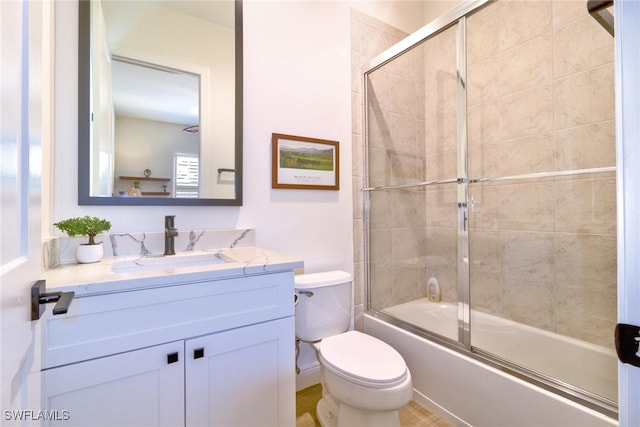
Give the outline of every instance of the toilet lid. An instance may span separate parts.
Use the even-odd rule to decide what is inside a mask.
[[[392,386],[403,381],[407,375],[407,369],[404,359],[394,348],[377,338],[355,331],[348,332],[325,338],[320,342],[320,356],[325,367],[334,373],[349,381],[370,387],[382,388]]]

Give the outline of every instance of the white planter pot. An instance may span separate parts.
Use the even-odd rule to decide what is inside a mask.
[[[76,250],[75,256],[78,263],[94,263],[100,261],[104,255],[104,251],[103,247],[102,242],[94,245],[84,244],[79,245]]]

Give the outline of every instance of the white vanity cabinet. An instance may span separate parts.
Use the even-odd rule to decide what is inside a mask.
[[[82,362],[46,370],[43,376],[43,387],[52,425],[79,426],[184,426],[184,343],[180,341]]]
[[[295,382],[293,353],[291,345],[294,333],[292,324],[287,318],[192,339],[186,341],[186,426],[230,426],[245,427],[280,426],[295,426],[295,421],[292,417],[288,422],[282,413],[295,412],[295,391],[288,390],[290,380]]]
[[[242,427],[295,426],[295,399],[293,273],[290,271],[192,283],[180,283],[170,286],[74,298],[67,314],[52,316],[47,312],[44,329],[43,391],[46,410],[57,418],[50,425],[79,426],[237,426]]]

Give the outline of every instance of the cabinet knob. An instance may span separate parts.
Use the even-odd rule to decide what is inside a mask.
[[[198,359],[204,357],[204,348],[196,348],[198,349],[194,349],[194,353],[193,357],[194,359]]]
[[[170,364],[175,363],[179,361],[179,353],[177,352],[173,352],[175,353],[171,353],[167,354],[167,364]]]

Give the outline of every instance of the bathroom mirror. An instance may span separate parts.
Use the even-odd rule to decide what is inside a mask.
[[[242,0],[190,1],[80,0],[79,5],[78,200],[80,205],[205,205],[240,206],[242,202]]]

